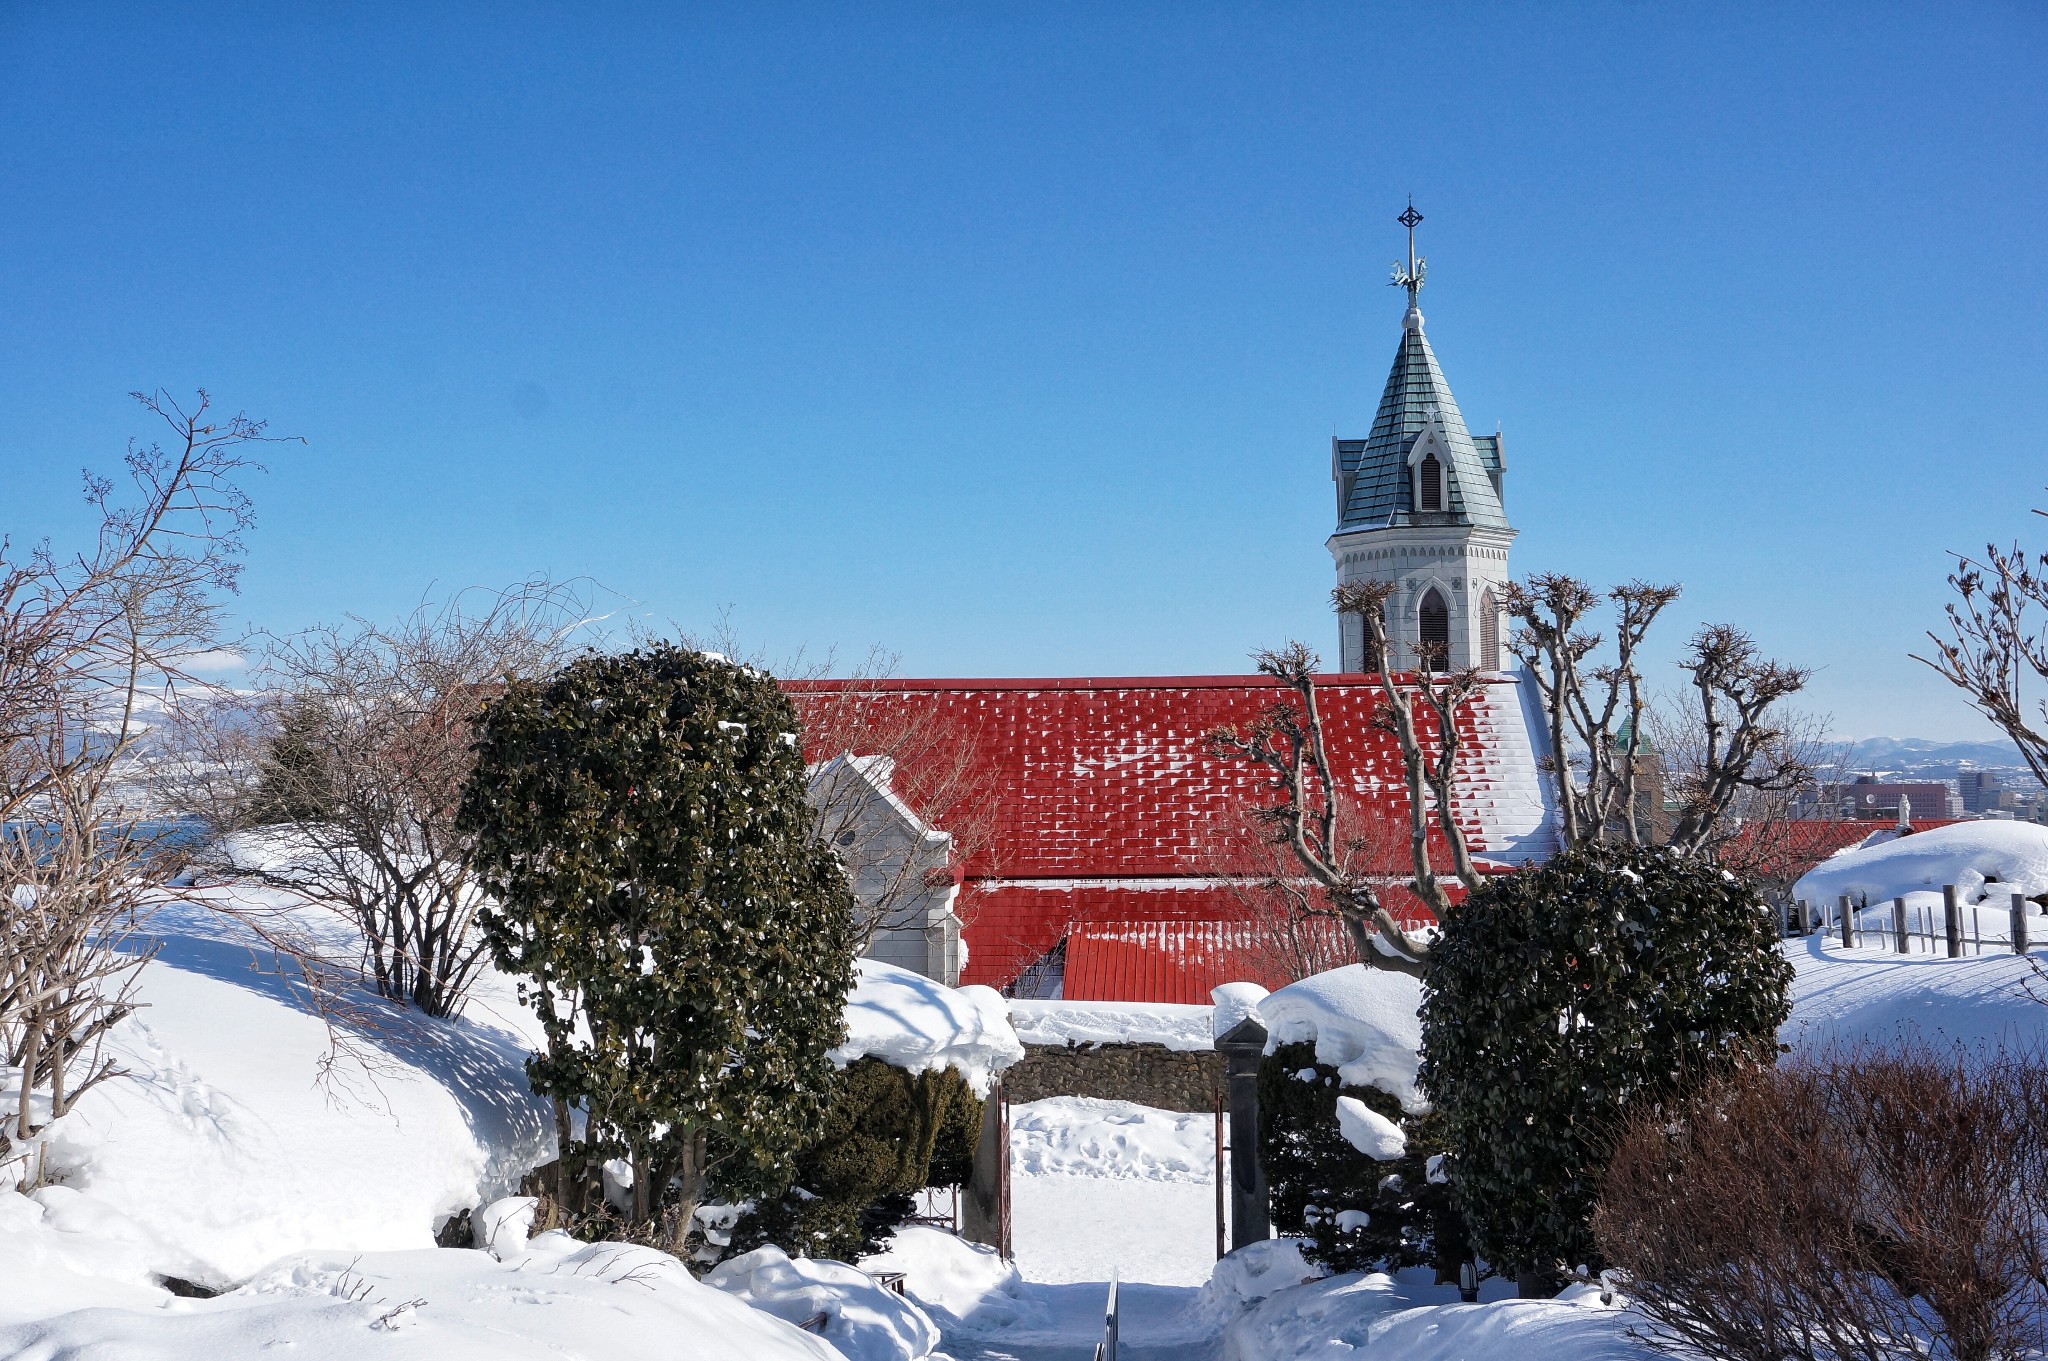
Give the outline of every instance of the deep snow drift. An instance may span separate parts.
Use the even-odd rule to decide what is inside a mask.
[[[1793,897],[1815,904],[1835,904],[1842,895],[1875,904],[1913,893],[1934,893],[1937,904],[1942,886],[1955,885],[1961,902],[2004,908],[2013,891],[2032,897],[2048,893],[2048,827],[2028,823],[1988,820],[1956,823],[1840,852],[1821,862],[1794,885]]]
[[[910,971],[872,959],[860,959],[856,966],[856,985],[845,1007],[849,1038],[830,1055],[841,1067],[861,1057],[874,1057],[914,1073],[950,1067],[960,1071],[977,1093],[986,1095],[997,1073],[1021,1060],[1025,1052],[1007,1015],[1005,1000],[992,989],[980,985],[955,989]]]

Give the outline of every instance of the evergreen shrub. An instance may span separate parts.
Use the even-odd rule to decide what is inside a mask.
[[[983,1103],[959,1074],[951,1069],[913,1074],[868,1056],[848,1065],[816,1135],[795,1157],[794,1176],[772,1190],[754,1194],[754,1208],[735,1225],[730,1250],[739,1253],[769,1242],[796,1256],[853,1261],[877,1251],[892,1232],[915,1211],[914,1193],[927,1186],[963,1183],[972,1160],[972,1135],[963,1156],[958,1142],[963,1128],[978,1132]]]
[[[1316,1061],[1312,1042],[1282,1045],[1262,1061],[1259,1073],[1260,1152],[1268,1181],[1270,1215],[1276,1230],[1309,1239],[1304,1254],[1334,1271],[1389,1270],[1435,1262],[1441,1216],[1449,1207],[1445,1188],[1428,1180],[1428,1158],[1435,1150],[1431,1119],[1405,1116],[1397,1099],[1375,1088],[1343,1086],[1335,1069]],[[1340,1096],[1352,1097],[1403,1127],[1409,1141],[1405,1157],[1387,1162],[1375,1161],[1353,1147],[1340,1130],[1336,1103]]]
[[[1792,968],[1782,955],[1768,906],[1751,883],[1708,863],[1651,848],[1593,843],[1567,849],[1544,864],[1490,879],[1445,921],[1425,963],[1421,1083],[1439,1118],[1452,1185],[1479,1254],[1526,1277],[1554,1279],[1559,1268],[1601,1264],[1589,1223],[1607,1154],[1629,1109],[1639,1101],[1657,1101],[1748,1061],[1774,1060],[1777,1030],[1789,1013]]]

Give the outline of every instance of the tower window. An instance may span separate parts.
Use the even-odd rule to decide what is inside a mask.
[[[1420,508],[1426,511],[1440,511],[1443,507],[1442,466],[1432,451],[1424,457],[1419,467]]]
[[[1437,589],[1432,586],[1423,598],[1419,610],[1418,658],[1425,668],[1431,670],[1447,669],[1449,665],[1449,627],[1448,610],[1444,599]]]
[[[1493,591],[1489,588],[1484,594],[1481,606],[1481,668],[1490,671],[1499,671],[1501,667],[1500,628],[1500,609]]]

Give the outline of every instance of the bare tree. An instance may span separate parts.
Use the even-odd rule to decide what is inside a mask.
[[[1369,965],[1418,975],[1429,950],[1429,935],[1404,926],[1388,908],[1372,849],[1345,821],[1342,798],[1332,778],[1314,677],[1321,659],[1306,645],[1294,641],[1282,648],[1253,654],[1260,671],[1278,679],[1292,692],[1289,699],[1274,703],[1246,730],[1227,727],[1210,734],[1209,749],[1215,758],[1245,760],[1265,768],[1272,801],[1254,813],[1275,845],[1285,846],[1347,930],[1358,958]],[[1382,698],[1373,722],[1398,740],[1408,794],[1408,889],[1439,920],[1452,910],[1449,886],[1431,865],[1430,834],[1433,827],[1449,852],[1452,878],[1468,892],[1478,888],[1479,876],[1454,813],[1454,771],[1463,740],[1459,720],[1484,683],[1475,670],[1445,672],[1441,644],[1421,656],[1423,669],[1406,678],[1381,669]],[[1354,580],[1332,592],[1337,611],[1361,617],[1370,656],[1389,656],[1385,612],[1392,583]],[[1417,711],[1429,726],[1434,750],[1426,749]]]
[[[1680,593],[1677,586],[1634,581],[1600,594],[1568,574],[1538,574],[1507,588],[1507,609],[1521,624],[1510,646],[1534,677],[1552,749],[1541,763],[1553,782],[1563,842],[1616,840],[1642,845],[1660,840],[1683,855],[1709,854],[1732,831],[1731,812],[1739,801],[1789,795],[1808,787],[1813,776],[1807,748],[1782,722],[1781,702],[1802,689],[1811,672],[1763,658],[1752,637],[1729,625],[1711,625],[1696,632],[1680,665],[1691,677],[1690,695],[1662,722],[1663,734],[1677,749],[1677,766],[1651,747],[1650,728],[1658,725],[1638,658],[1650,628]],[[1667,831],[1659,810],[1644,810],[1645,779],[1657,768],[1680,806]],[[1605,601],[1614,611],[1613,651],[1600,661],[1604,637],[1585,625]]]
[[[269,830],[221,841],[208,869],[281,888],[334,910],[361,930],[361,969],[380,995],[408,1002],[431,1015],[452,1015],[487,956],[475,919],[481,900],[471,869],[471,849],[453,823],[472,764],[471,730],[481,706],[511,678],[540,675],[562,662],[587,615],[581,598],[562,584],[538,579],[495,594],[464,593],[442,604],[423,604],[393,626],[356,619],[269,640],[251,716],[240,725],[218,725],[224,750],[207,767],[228,772],[212,816],[222,825]]]
[[[1617,839],[1641,845],[1649,834],[1639,814],[1639,785],[1644,767],[1644,719],[1648,696],[1636,656],[1655,618],[1679,595],[1679,587],[1635,581],[1599,594],[1577,578],[1561,574],[1538,574],[1507,587],[1506,608],[1521,623],[1510,649],[1526,664],[1536,684],[1548,730],[1550,751],[1541,764],[1553,780],[1563,842]],[[1603,637],[1582,627],[1604,598],[1615,607],[1615,640],[1612,660],[1588,665],[1602,645]]]
[[[100,518],[95,544],[83,552],[61,557],[46,541],[16,557],[0,542],[0,1063],[16,1075],[15,1107],[0,1138],[0,1155],[67,1111],[81,1094],[116,1073],[102,1046],[109,1030],[131,1011],[135,975],[151,951],[130,947],[155,895],[178,865],[160,846],[128,777],[146,722],[143,713],[195,684],[192,661],[222,641],[222,596],[234,589],[251,506],[236,479],[252,468],[247,446],[266,439],[263,425],[242,416],[215,419],[204,391],[189,410],[161,392],[132,395],[171,432],[166,444],[131,441],[124,463],[135,500],[123,505],[111,478],[86,473],[86,500]]]
[[[1846,770],[1854,746],[1828,738],[1829,718],[1809,711],[1786,709],[1772,719],[1778,734],[1760,757],[1759,766],[1774,777],[1739,786],[1705,841],[1705,848],[1721,865],[1744,874],[1782,903],[1795,882],[1821,859],[1839,849],[1839,843],[1815,822],[1839,821],[1839,803],[1830,806],[1822,773]],[[1695,691],[1686,688],[1646,711],[1645,721],[1656,745],[1652,757],[1664,786],[1683,795],[1702,786],[1705,763],[1705,726]],[[1655,839],[1668,841],[1673,827],[1666,825]]]
[[[1698,739],[1690,765],[1673,784],[1680,808],[1667,844],[1681,855],[1708,854],[1726,835],[1724,821],[1739,797],[1769,797],[1795,793],[1810,785],[1813,775],[1810,751],[1782,721],[1781,702],[1803,689],[1812,672],[1764,658],[1751,636],[1729,625],[1713,625],[1696,632],[1680,666],[1690,674],[1699,715]]]
[[[1288,842],[1276,838],[1258,803],[1232,810],[1211,827],[1203,861],[1207,878],[1238,910],[1250,933],[1246,956],[1273,977],[1296,980],[1359,961],[1341,917],[1330,904],[1319,882],[1304,871]],[[1347,848],[1359,873],[1392,880],[1389,871],[1405,848],[1404,837],[1392,818],[1375,815],[1379,810],[1339,797],[1337,843]]]
[[[1911,1050],[1742,1069],[1701,1089],[1676,1108],[1640,1110],[1628,1119],[1610,1160],[1594,1225],[1602,1250],[1625,1274],[1635,1306],[1659,1326],[1644,1339],[1670,1353],[1749,1361],[1799,1357],[1864,1360],[1929,1355],[1977,1361],[2037,1355],[2048,1336],[2048,1259],[2038,1111],[2048,1086],[2038,1055],[2004,1053],[1988,1060]]]
[[[1946,606],[1948,637],[1929,632],[1934,656],[1913,656],[1963,691],[1970,703],[2014,742],[2037,779],[2048,786],[2048,700],[2030,699],[2027,690],[2048,681],[2048,639],[2035,612],[2048,612],[2048,553],[2032,557],[2016,544],[2005,550],[1988,544],[1982,563],[1961,555],[1947,581],[1959,598]]]

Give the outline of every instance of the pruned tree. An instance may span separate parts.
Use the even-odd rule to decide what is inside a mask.
[[[1265,768],[1271,801],[1254,813],[1276,845],[1285,846],[1343,924],[1362,963],[1419,975],[1429,950],[1429,935],[1399,922],[1383,900],[1384,870],[1343,816],[1343,796],[1333,780],[1314,678],[1321,659],[1303,643],[1291,642],[1282,648],[1253,654],[1260,671],[1281,681],[1292,695],[1270,706],[1246,731],[1227,726],[1209,735],[1212,756],[1247,761]],[[1448,851],[1451,879],[1469,893],[1481,882],[1454,810],[1456,764],[1464,741],[1460,719],[1484,683],[1476,670],[1447,671],[1441,645],[1423,645],[1420,671],[1405,677],[1381,670],[1382,699],[1373,722],[1397,738],[1408,796],[1408,888],[1439,921],[1451,910],[1450,886],[1431,863],[1430,836],[1433,827]],[[1389,656],[1385,610],[1393,583],[1352,580],[1332,593],[1337,612],[1361,617],[1370,655]],[[1431,727],[1432,747],[1425,750],[1418,709]]]
[[[193,661],[222,642],[222,597],[234,590],[251,506],[238,478],[253,469],[248,446],[267,439],[263,424],[244,417],[216,418],[204,391],[189,410],[159,391],[133,396],[171,435],[165,443],[131,441],[124,463],[133,500],[118,500],[114,479],[86,472],[85,495],[100,524],[93,545],[67,557],[44,542],[17,556],[0,540],[0,1069],[12,1076],[14,1101],[0,1134],[0,1156],[66,1112],[81,1094],[116,1073],[102,1042],[129,1010],[136,973],[150,955],[134,938],[159,889],[179,868],[163,850],[130,783],[136,749],[148,726],[144,715],[195,684]]]
[[[1509,645],[1534,679],[1551,748],[1539,763],[1552,780],[1561,840],[1568,845],[1589,841],[1665,844],[1685,855],[1708,855],[1732,833],[1738,804],[1796,793],[1812,783],[1811,743],[1785,722],[1782,701],[1802,690],[1811,672],[1764,658],[1751,636],[1729,625],[1711,625],[1696,632],[1678,665],[1691,677],[1687,695],[1660,716],[1638,662],[1646,637],[1681,588],[1637,580],[1600,593],[1570,575],[1543,572],[1508,587],[1507,608],[1520,625]],[[1676,798],[1678,809],[1667,828],[1661,811],[1644,808],[1653,776]],[[1613,610],[1613,645],[1586,625],[1603,603]],[[1653,747],[1652,730],[1664,740]]]
[[[1358,961],[1353,940],[1317,879],[1304,872],[1289,843],[1275,838],[1259,801],[1230,811],[1210,826],[1202,860],[1207,879],[1236,906],[1249,933],[1245,955],[1273,977],[1296,980]],[[1405,848],[1404,829],[1382,808],[1339,796],[1336,837],[1361,874],[1373,875],[1373,867],[1394,865]]]
[[[1913,655],[1963,692],[1969,703],[2015,742],[2035,778],[2048,786],[2048,700],[2031,695],[2032,689],[2048,681],[2048,636],[2039,619],[2048,611],[2048,553],[2031,555],[2016,543],[2007,550],[1988,543],[1982,562],[1960,554],[1947,582],[1958,597],[1946,606],[1948,636],[1929,632],[1933,656]]]
[[[1765,658],[1751,636],[1729,625],[1713,625],[1697,631],[1680,666],[1690,675],[1699,721],[1691,758],[1671,782],[1680,807],[1667,844],[1681,855],[1709,854],[1729,833],[1726,819],[1739,798],[1789,795],[1810,786],[1814,772],[1810,747],[1784,721],[1782,702],[1803,689],[1812,672]]]
[[[488,954],[475,920],[482,903],[470,839],[456,829],[455,818],[473,761],[474,724],[484,704],[512,680],[547,674],[566,656],[588,612],[572,588],[538,578],[500,593],[463,593],[442,604],[424,604],[392,626],[357,618],[268,640],[249,719],[216,729],[224,749],[210,767],[242,772],[223,789],[212,816],[225,827],[268,828],[268,833],[221,841],[209,869],[290,891],[351,921],[362,933],[361,969],[378,993],[440,1016],[454,1013]]]
[[[1637,659],[1643,640],[1659,614],[1679,595],[1679,587],[1635,581],[1600,594],[1578,579],[1563,574],[1541,573],[1506,587],[1506,609],[1520,624],[1509,647],[1527,667],[1537,687],[1551,748],[1539,763],[1553,781],[1562,842],[1617,839],[1640,845],[1650,838],[1639,812],[1639,786],[1644,765],[1645,719],[1649,696]],[[1605,600],[1616,610],[1612,659],[1595,663],[1604,638],[1584,625]]]

